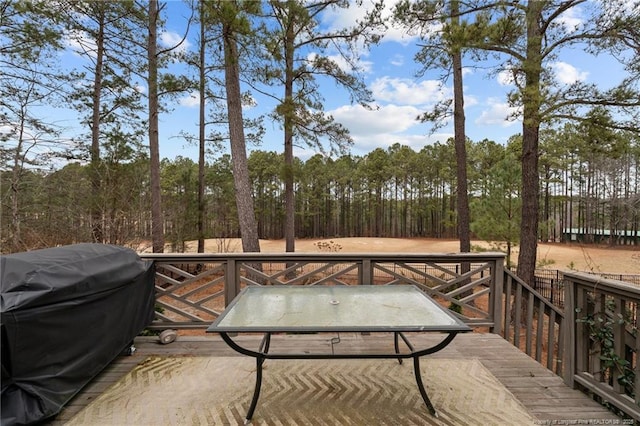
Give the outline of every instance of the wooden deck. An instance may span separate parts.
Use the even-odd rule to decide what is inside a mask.
[[[471,333],[460,335],[444,350],[428,357],[459,359],[477,358],[529,411],[542,424],[632,424],[621,419],[579,391],[568,388],[560,378],[497,335],[492,334]],[[168,345],[160,345],[155,337],[138,337],[135,342],[136,351],[133,356],[120,356],[76,396],[55,419],[45,424],[50,425],[62,425],[88,404],[142,361],[148,356],[241,356],[230,350],[219,337],[204,334],[196,336],[180,336],[178,340]],[[341,334],[340,352],[372,351],[389,344],[389,336],[376,334],[369,335],[351,334]],[[329,345],[327,335],[284,335],[273,337],[278,340],[278,348],[299,348],[300,339],[305,339],[305,346],[310,350],[326,350]],[[438,336],[420,335],[411,337],[415,342],[432,340]],[[239,339],[254,340],[257,347],[259,336],[243,336]],[[575,421],[586,421],[591,423],[571,423]]]

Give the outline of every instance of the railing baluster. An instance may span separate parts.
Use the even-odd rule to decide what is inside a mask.
[[[625,333],[626,329],[624,320],[626,303],[622,298],[615,298],[615,310],[612,315],[613,320],[614,348],[613,347],[615,354],[623,360],[625,359]],[[613,367],[611,370],[611,378],[614,391],[620,393],[624,393],[624,386],[619,383],[619,378],[624,374],[617,368]]]
[[[536,332],[536,347],[535,360],[542,364],[542,356],[544,329],[544,321],[545,313],[544,300],[539,298],[538,305],[538,310]],[[547,340],[548,345],[551,344],[551,340]],[[547,361],[547,367],[548,369],[550,364]],[[554,351],[548,350],[549,353]]]
[[[514,345],[519,348],[520,346],[520,333],[521,325],[522,303],[522,286],[518,286],[516,290],[515,302],[514,329]]]
[[[530,356],[533,354],[532,350],[533,328],[534,299],[531,293],[527,292],[527,308],[526,331],[526,348],[525,353]]]
[[[587,292],[585,288],[578,288],[576,292],[574,310],[581,310],[578,313],[578,318],[581,318],[587,315]],[[588,342],[589,338],[584,325],[579,323],[575,325],[575,348],[588,348]],[[575,371],[586,371],[589,357],[589,351],[587,350],[576,351],[575,360]],[[570,324],[569,326],[573,328]]]
[[[546,367],[553,371],[554,367],[553,359],[555,350],[555,328],[556,312],[553,310],[550,311],[550,316],[548,320],[548,330],[547,343],[548,345],[547,350],[547,354]],[[558,342],[562,342],[561,338]]]
[[[558,327],[559,331],[558,342],[558,349],[556,365],[555,369],[555,373],[562,376],[565,369],[570,367],[563,365],[565,350],[566,327],[561,322]],[[549,322],[555,326],[556,322],[556,314],[555,310],[551,310],[550,318]]]
[[[512,306],[512,297],[513,279],[511,275],[507,275],[505,282],[506,291],[505,294],[505,308],[501,319],[504,323],[504,332],[503,337],[509,341],[510,341],[511,324]]]
[[[590,363],[590,372],[596,376],[600,382],[604,382],[606,373],[603,367],[603,360],[601,360],[600,355],[602,351],[601,344],[596,342],[594,349],[590,354],[589,365]],[[606,294],[594,291],[594,302],[593,315],[596,320],[600,319],[604,320],[603,316],[606,316]]]

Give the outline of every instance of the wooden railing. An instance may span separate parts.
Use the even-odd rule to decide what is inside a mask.
[[[533,288],[519,278],[511,271],[505,270],[504,286],[502,296],[503,314],[501,320],[501,327],[496,329],[503,337],[514,345],[558,375],[562,375],[562,363],[564,348],[563,344],[565,331],[563,311]]]
[[[640,345],[640,287],[625,282],[603,278],[589,274],[566,272],[565,277],[565,320],[569,325],[565,341],[567,354],[564,375],[565,382],[572,387],[578,387],[597,397],[603,402],[612,405],[640,422],[640,364],[638,360],[638,352]]]
[[[640,376],[638,369],[640,287],[583,273],[565,272],[565,309],[558,308],[532,287],[504,268],[504,253],[437,254],[245,253],[223,254],[146,254],[141,257],[153,261],[156,269],[157,313],[151,329],[206,328],[246,285],[378,285],[413,284],[450,309],[472,327],[499,334],[550,370],[563,377],[569,386],[578,387],[640,420],[640,407],[638,403]],[[607,324],[613,350],[604,351],[605,343],[597,340],[598,331],[594,327],[600,321]]]
[[[219,315],[245,285],[376,285],[415,284],[443,304],[451,307],[456,314],[473,327],[486,327],[492,331],[496,323],[496,312],[500,312],[500,295],[502,286],[504,257],[503,253],[437,254],[327,254],[285,253],[276,254],[262,253],[232,253],[228,254],[146,254],[141,257],[154,261],[156,272],[157,310],[156,319],[150,328],[158,329],[205,328]]]
[[[640,363],[638,363],[640,303],[640,287],[625,282],[607,279],[592,274],[573,272],[564,272],[564,309],[562,310],[510,271],[506,270],[502,298],[504,308],[500,334],[506,339],[555,373],[564,377],[565,383],[574,388],[579,388],[622,413],[640,421]],[[500,326],[495,326],[493,330],[500,330]]]

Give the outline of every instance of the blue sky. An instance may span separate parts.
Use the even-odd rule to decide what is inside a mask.
[[[417,79],[414,74],[418,68],[414,60],[417,39],[407,36],[401,28],[393,28],[387,31],[381,43],[362,55],[361,60],[366,83],[373,93],[377,108],[369,111],[358,105],[350,105],[348,97],[329,81],[324,81],[321,90],[325,98],[325,110],[349,129],[354,142],[351,152],[356,155],[363,155],[378,147],[385,149],[396,142],[417,150],[436,141],[444,142],[454,134],[451,122],[431,135],[431,125],[418,122],[415,118],[444,97],[452,97],[451,80],[443,88],[440,84],[438,70]],[[488,70],[467,66],[464,70],[466,128],[467,136],[476,142],[486,138],[504,144],[510,136],[521,132],[521,120],[507,120],[513,110],[507,105],[506,94],[513,87],[503,74],[491,75]],[[622,67],[609,57],[594,57],[577,48],[563,53],[550,65],[558,80],[565,85],[578,80],[603,86],[619,81],[623,74]],[[191,96],[183,99],[182,104],[170,114],[162,117],[162,156],[195,155],[195,147],[186,146],[182,141],[170,137],[177,129],[172,123],[197,125],[197,98]],[[363,8],[354,8],[347,11],[341,10],[339,14],[325,15],[323,25],[334,28],[350,24],[363,15]],[[283,136],[278,124],[266,121],[267,133],[260,149],[282,152]],[[573,8],[563,18],[566,25],[577,25],[584,19],[581,8]],[[168,39],[176,38],[181,23],[168,21],[168,29],[176,33]],[[304,159],[315,153],[297,147],[295,154]],[[259,102],[254,111],[247,111],[248,115],[274,107]],[[174,2],[168,6],[178,8],[179,4]],[[393,2],[389,1],[387,5],[388,11]]]
[[[415,118],[444,97],[451,97],[452,90],[450,84],[442,88],[438,80],[439,71],[418,79],[414,76],[418,67],[413,60],[416,52],[416,38],[410,38],[400,28],[388,30],[381,43],[362,53],[360,63],[367,86],[373,92],[375,108],[368,110],[357,104],[351,104],[346,93],[329,80],[323,79],[321,89],[325,99],[325,110],[348,129],[354,141],[351,152],[356,155],[363,155],[379,147],[385,149],[395,143],[411,146],[414,150],[419,150],[425,145],[437,141],[444,142],[454,134],[451,124],[432,134],[430,125],[421,123]],[[467,123],[468,136],[475,141],[487,138],[503,143],[512,135],[520,132],[519,122],[510,122],[505,119],[510,112],[506,104],[505,89],[498,81],[469,68],[465,72]],[[163,143],[161,155],[170,157],[174,154],[194,156],[196,149],[175,138],[170,138],[169,133],[176,133],[176,128],[172,123],[197,125],[197,94],[185,96],[171,114],[161,117],[161,128]],[[363,15],[363,8],[354,8],[347,11],[341,9],[339,14],[325,15],[323,25],[330,27],[338,27],[350,24]],[[267,131],[263,143],[258,149],[282,151],[283,135],[278,123],[272,123],[268,119],[265,123]],[[167,27],[171,34],[165,34],[167,42],[178,39],[181,22],[168,20]],[[257,107],[246,110],[247,116],[270,110],[274,107],[259,99]],[[297,146],[294,154],[304,159],[316,153]],[[168,5],[179,10],[179,4],[174,2]]]
[[[373,93],[376,108],[368,111],[358,105],[352,105],[344,92],[336,89],[332,82],[322,80],[321,92],[325,98],[325,109],[339,122],[349,129],[354,142],[351,154],[363,155],[379,147],[385,149],[395,143],[407,145],[417,151],[426,145],[437,141],[444,142],[454,134],[451,123],[430,135],[431,125],[417,122],[416,117],[431,107],[435,102],[452,95],[451,80],[443,88],[438,80],[439,70],[416,79],[415,74],[418,67],[414,61],[417,39],[408,36],[399,28],[390,28],[380,44],[362,54],[360,61],[366,83]],[[464,70],[466,128],[467,136],[476,142],[486,138],[504,144],[510,136],[521,132],[521,121],[506,119],[513,111],[507,106],[506,93],[513,88],[504,74],[490,75],[489,70],[467,66]],[[178,155],[197,159],[197,147],[186,143],[179,135],[182,130],[197,135],[198,117],[198,94],[186,94],[177,101],[171,111],[160,115],[160,154],[162,158],[174,159]],[[594,57],[577,48],[563,53],[550,66],[560,83],[569,84],[578,80],[603,86],[619,81],[623,77],[622,67],[609,57]],[[162,44],[171,45],[182,37],[188,12],[181,0],[168,1],[165,17],[167,21],[166,31],[161,36]],[[364,13],[363,9],[370,1],[364,0],[364,7],[325,15],[322,25],[328,27],[338,27],[352,23]],[[258,149],[282,152],[283,136],[278,124],[266,120],[267,134]],[[259,98],[257,106],[245,110],[247,116],[267,113],[275,106]],[[583,18],[581,8],[573,8],[564,18],[567,25],[578,25]],[[66,125],[72,125],[77,112],[57,110],[57,118]],[[296,147],[295,154],[304,160],[316,152]],[[184,48],[194,50],[196,26],[191,26],[194,35],[190,35]],[[62,57],[68,61],[77,60],[77,55],[68,52]],[[473,65],[466,58],[464,65]],[[388,11],[394,1],[388,1]]]

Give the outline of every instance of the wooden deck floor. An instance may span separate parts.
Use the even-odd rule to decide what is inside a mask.
[[[460,335],[445,349],[428,357],[456,359],[476,358],[539,420],[539,424],[623,424],[621,419],[579,391],[568,388],[562,380],[497,335],[490,334],[471,333]],[[62,425],[88,404],[142,361],[148,356],[241,356],[229,349],[217,335],[180,336],[178,340],[168,345],[160,345],[154,337],[140,337],[135,340],[136,351],[133,356],[120,356],[76,396],[55,419],[45,424],[50,425]],[[380,348],[388,349],[389,335],[340,334],[341,342],[336,347],[342,352],[358,352],[366,349],[370,352]],[[306,348],[312,351],[326,350],[330,346],[329,336],[317,335],[274,336],[278,341],[278,348],[299,348],[302,338]],[[416,342],[433,340],[438,336],[418,335],[411,338]],[[256,347],[260,339],[256,336],[243,336],[239,339],[254,340]],[[591,423],[578,423],[573,421],[586,421]]]

